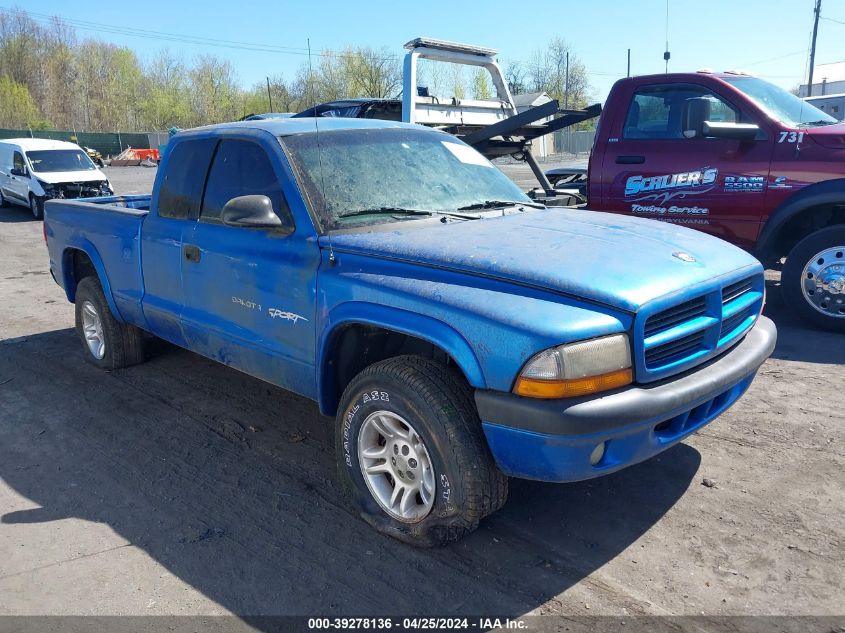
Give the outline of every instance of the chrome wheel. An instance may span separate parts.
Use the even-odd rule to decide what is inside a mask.
[[[82,308],[82,327],[85,340],[91,354],[98,360],[103,360],[105,353],[105,341],[103,331],[102,320],[95,306],[89,301],[84,301]]]
[[[845,319],[845,245],[828,248],[818,253],[808,262],[803,271],[802,280],[802,292],[809,305],[826,316]]]
[[[381,507],[391,516],[401,521],[411,523],[420,521],[430,513],[435,500],[435,474],[431,458],[420,436],[408,422],[395,413],[382,410],[371,414],[363,422],[357,442],[358,458],[363,476],[369,490]]]

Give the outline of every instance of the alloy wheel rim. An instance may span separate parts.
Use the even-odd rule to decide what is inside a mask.
[[[363,477],[371,494],[385,512],[394,518],[404,522],[413,523],[421,521],[432,511],[435,497],[435,472],[430,455],[421,437],[405,419],[393,412],[383,410],[372,413],[364,421],[358,436],[358,458]]]
[[[826,316],[845,319],[845,245],[828,248],[816,254],[807,264],[804,268],[802,276],[802,288],[803,296],[810,306]]]
[[[89,301],[85,301],[82,306],[82,327],[86,343],[91,354],[98,360],[102,360],[105,354],[105,341],[103,331],[102,321],[96,307]]]

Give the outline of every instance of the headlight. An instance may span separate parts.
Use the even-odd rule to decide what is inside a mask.
[[[514,387],[514,393],[523,396],[537,398],[560,398],[580,396],[620,387],[632,383],[631,355],[628,335],[618,334],[562,345],[539,353],[528,361],[521,372]]]
[[[36,180],[40,185],[44,191],[44,196],[50,198],[55,197],[56,189],[54,185],[45,182],[40,180]]]

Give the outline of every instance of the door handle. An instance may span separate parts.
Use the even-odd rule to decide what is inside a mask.
[[[636,155],[620,155],[616,157],[616,164],[643,164],[645,161],[645,157]]]
[[[190,262],[197,263],[201,260],[201,252],[199,248],[194,245],[183,245],[183,253],[185,260]]]

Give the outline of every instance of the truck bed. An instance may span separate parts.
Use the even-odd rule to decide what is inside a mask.
[[[140,264],[140,237],[141,227],[150,207],[151,194],[118,196],[71,200],[48,200],[45,205],[45,231],[50,259],[51,273],[64,289],[70,301],[74,301],[75,285],[73,280],[75,249],[87,253],[100,276],[111,289],[105,294],[114,298],[113,308],[130,323],[143,320],[140,305],[144,290]],[[104,260],[109,262],[108,268],[103,265]]]

